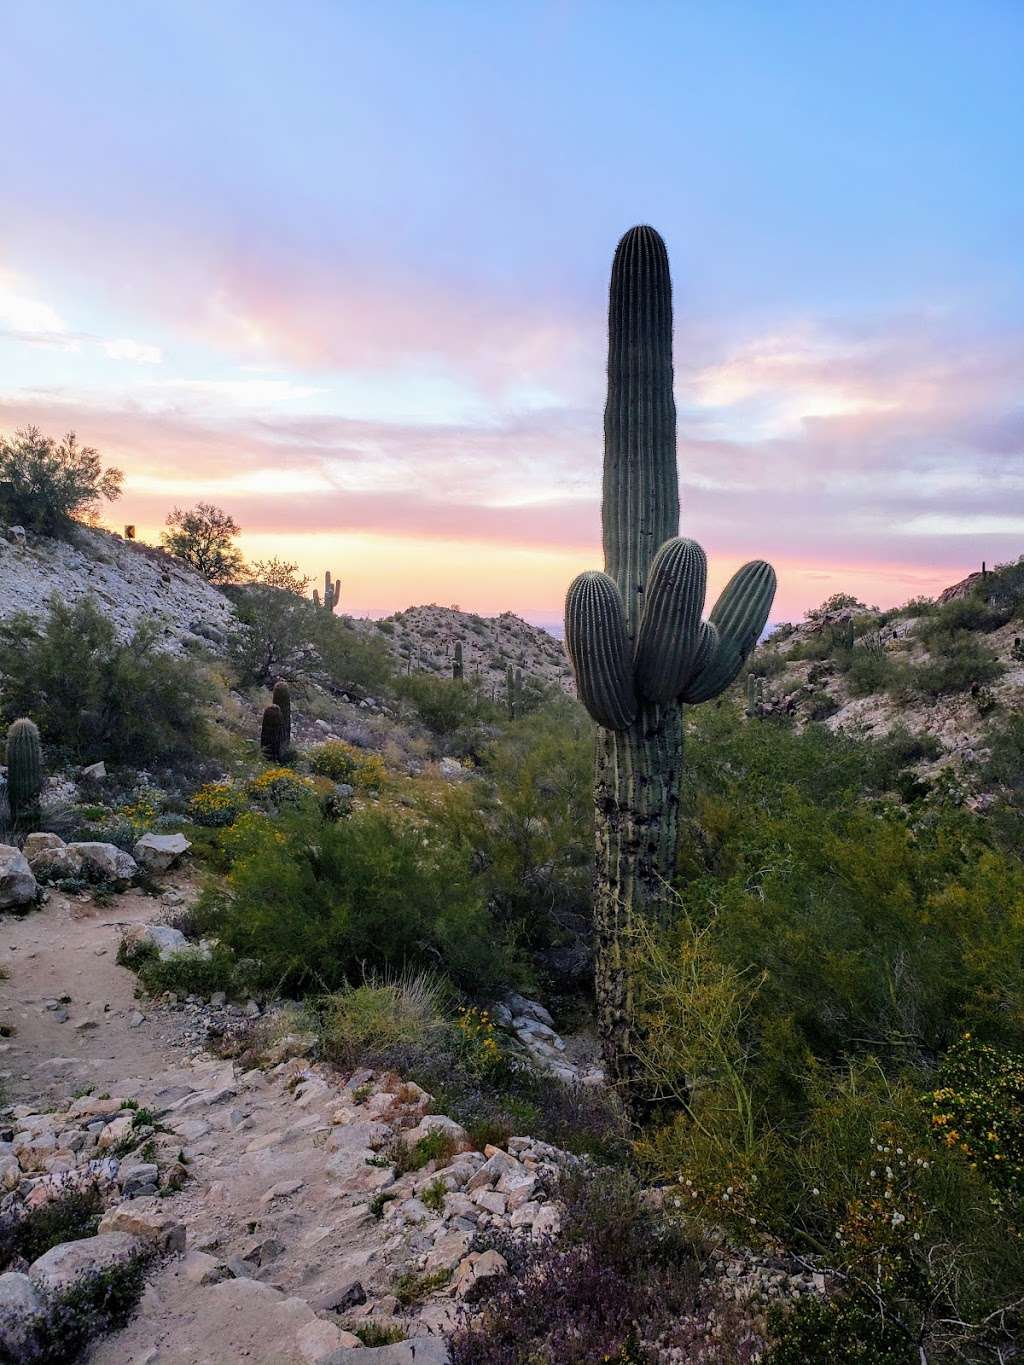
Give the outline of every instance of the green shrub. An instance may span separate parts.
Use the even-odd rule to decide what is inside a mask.
[[[103,500],[113,500],[120,496],[123,474],[115,468],[103,469],[98,452],[92,448],[79,446],[74,432],[70,432],[59,445],[54,438],[43,436],[37,427],[30,426],[15,432],[13,438],[0,436],[0,520],[49,536],[66,535],[75,520],[93,520]]]
[[[779,1117],[799,1099],[809,1058],[830,1065],[872,1051],[892,1066],[917,1053],[938,1055],[966,1029],[1015,1047],[1024,1034],[1024,865],[998,849],[984,821],[962,809],[931,804],[912,822],[904,810],[865,803],[864,793],[892,791],[912,741],[901,735],[880,744],[849,740],[812,726],[801,736],[767,726],[743,726],[734,713],[707,709],[696,718],[685,777],[680,886],[683,908],[697,932],[708,928],[720,963],[766,980],[753,1005],[750,1026],[756,1053],[759,1097]]]
[[[897,675],[897,665],[892,655],[882,650],[860,645],[845,653],[845,667],[844,674],[847,687],[854,696],[865,696],[884,691],[891,686]]]
[[[824,690],[818,690],[807,701],[807,713],[811,721],[821,722],[833,715],[840,709],[839,704],[833,696]]]
[[[71,606],[54,596],[41,629],[30,614],[16,615],[0,625],[0,707],[5,720],[28,714],[36,720],[47,748],[74,762],[105,761],[140,766],[151,762],[202,756],[208,745],[206,709],[213,687],[193,663],[158,649],[158,627],[148,622],[138,627],[128,642],[119,642],[112,624],[88,596]]]
[[[920,1352],[907,1330],[898,1323],[880,1316],[876,1302],[864,1294],[846,1293],[823,1299],[806,1296],[788,1310],[776,1308],[769,1317],[775,1343],[763,1358],[764,1365],[808,1365],[812,1362],[827,1362],[831,1365],[920,1365]]]
[[[925,1345],[930,1360],[936,1347],[978,1345],[990,1329],[969,1327],[1013,1302],[1024,1286],[1024,1238],[992,1202],[990,1188],[967,1154],[953,1149],[943,1139],[910,1076],[900,1082],[888,1082],[876,1064],[868,1063],[835,1076],[822,1071],[812,1082],[809,1107],[802,1122],[785,1133],[760,1125],[753,1142],[740,1142],[734,1123],[720,1123],[714,1110],[698,1103],[692,1120],[681,1119],[641,1143],[640,1155],[652,1170],[678,1180],[677,1192],[691,1214],[728,1228],[746,1240],[781,1245],[813,1259],[852,1291],[822,1317],[795,1318],[781,1336],[788,1349],[839,1333],[833,1313],[867,1341],[894,1347],[900,1340]],[[903,1324],[900,1336],[892,1340],[880,1329],[886,1320]],[[1014,1330],[1012,1313],[996,1339],[1008,1344]],[[873,1361],[870,1353],[837,1358]],[[787,1361],[801,1358],[793,1353],[778,1357]]]
[[[426,972],[372,976],[363,984],[347,987],[318,1003],[318,1020],[324,1054],[343,1070],[364,1064],[365,1057],[392,1057],[403,1051],[443,1044],[443,1036],[448,1029],[443,1010],[446,993],[442,980]]]
[[[377,754],[367,753],[341,740],[328,740],[308,750],[306,755],[311,771],[339,783],[346,783],[366,791],[379,791],[386,777],[386,769],[382,758]]]
[[[397,680],[396,689],[399,695],[411,703],[423,724],[438,737],[450,738],[462,729],[485,720],[495,721],[499,714],[498,709],[484,698],[468,681],[435,677],[429,674],[419,673],[404,676]]]
[[[975,684],[983,686],[997,679],[1005,670],[1005,666],[990,648],[966,630],[959,630],[934,637],[930,643],[930,656],[920,663],[906,666],[899,671],[897,681],[900,686],[931,696],[967,691]]]
[[[248,993],[254,984],[253,972],[248,964],[238,962],[233,953],[222,945],[217,945],[207,954],[191,947],[161,960],[155,945],[145,942],[132,946],[122,942],[118,949],[117,962],[135,972],[147,993],[153,997],[170,991],[181,997],[193,994],[207,998],[219,990],[233,996]]]
[[[356,629],[348,618],[320,612],[316,616],[314,642],[324,671],[333,684],[341,689],[352,688],[366,692],[377,692],[390,686],[393,670],[392,656],[383,642]]]
[[[43,1204],[30,1209],[22,1216],[15,1212],[0,1216],[0,1271],[5,1270],[16,1257],[31,1263],[55,1245],[94,1236],[105,1204],[97,1184],[80,1188],[69,1189]]]
[[[540,711],[508,727],[502,737],[483,746],[479,758],[484,781],[448,785],[439,796],[432,794],[424,812],[445,839],[470,857],[488,903],[521,942],[535,949],[549,947],[587,930],[592,872],[591,781],[593,745],[591,724],[574,701],[564,698],[547,702]]]
[[[245,809],[245,797],[243,792],[231,782],[220,781],[205,784],[192,794],[186,807],[187,818],[200,826],[215,828],[231,825]]]
[[[241,956],[259,960],[261,984],[283,990],[330,990],[361,979],[366,969],[437,968],[475,991],[507,977],[510,967],[501,939],[472,880],[466,858],[430,839],[407,821],[373,807],[336,823],[326,823],[310,811],[286,812],[276,821],[253,815],[237,822],[232,832],[233,863],[224,889],[207,890],[202,903],[208,929]]]

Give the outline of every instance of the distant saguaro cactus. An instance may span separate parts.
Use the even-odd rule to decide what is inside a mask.
[[[509,719],[513,720],[520,714],[521,708],[523,677],[521,669],[514,669],[510,663],[506,668],[506,706]]]
[[[12,722],[7,734],[6,751],[8,802],[13,823],[22,827],[37,822],[40,812],[40,796],[42,784],[42,747],[39,732],[34,722],[26,717]]]
[[[324,577],[324,593],[322,602],[318,590],[313,589],[313,598],[315,606],[321,607],[330,614],[334,612],[340,601],[340,580],[332,582],[332,576],[330,570],[326,570]]]
[[[618,245],[613,263],[609,299],[609,343],[602,514],[606,572],[585,572],[571,584],[566,598],[565,637],[581,700],[599,726],[595,786],[597,861],[595,880],[596,985],[602,1046],[610,1076],[630,1094],[637,1078],[627,960],[634,917],[665,918],[671,910],[678,828],[679,783],[682,760],[682,703],[701,703],[717,696],[736,678],[765,624],[775,592],[775,573],[765,561],[748,562],[732,577],[706,622],[702,623],[707,561],[699,544],[678,537],[679,510],[673,389],[671,284],[667,252],[659,233],[642,225],[627,232]]]
[[[283,740],[284,732],[283,719],[280,707],[275,704],[270,704],[264,709],[261,726],[260,747],[265,757],[279,763],[284,753],[284,744]]]
[[[464,675],[463,664],[463,650],[461,641],[456,641],[454,647],[452,662],[452,674],[453,680],[461,681]]]
[[[746,715],[751,718],[757,714],[758,694],[758,680],[755,674],[748,672],[747,681],[747,692]]]
[[[274,684],[272,694],[272,703],[277,706],[281,713],[282,729],[282,749],[287,751],[291,746],[291,705],[289,684],[283,678],[279,678]]]

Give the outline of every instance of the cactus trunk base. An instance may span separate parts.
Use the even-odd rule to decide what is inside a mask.
[[[682,763],[682,715],[678,704],[663,705],[645,704],[626,731],[598,731],[595,772],[596,864],[594,901],[598,1024],[607,1075],[628,1104],[635,1102],[638,1081],[628,957],[632,947],[632,926],[638,918],[664,921],[671,912],[678,837],[679,781]]]

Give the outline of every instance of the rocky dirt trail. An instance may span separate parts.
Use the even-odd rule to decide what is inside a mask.
[[[118,896],[110,906],[96,905],[88,895],[78,898],[55,893],[39,912],[0,917],[0,964],[9,974],[9,980],[0,983],[0,1026],[13,1026],[13,1035],[0,1040],[0,1069],[7,1073],[6,1087],[11,1101],[43,1105],[62,1102],[75,1092],[89,1088],[127,1093],[167,1066],[168,1050],[181,1033],[181,1019],[161,1011],[143,1010],[135,997],[135,975],[115,963],[118,944],[126,928],[158,918],[168,907],[152,897],[134,891]],[[186,898],[192,891],[186,882],[180,890],[171,890],[171,899]]]
[[[487,1228],[516,1229],[527,1238],[557,1230],[558,1212],[547,1196],[566,1157],[541,1143],[511,1138],[508,1151],[473,1151],[462,1128],[444,1116],[428,1114],[431,1098],[416,1086],[365,1071],[342,1077],[296,1056],[309,1042],[296,1034],[279,1039],[269,1068],[247,1068],[202,1049],[199,1007],[169,1007],[135,999],[135,977],[114,961],[122,932],[168,911],[158,898],[128,892],[105,907],[55,894],[41,911],[0,921],[0,959],[11,975],[0,985],[1,1019],[16,1030],[1,1044],[14,1108],[5,1146],[6,1180],[29,1205],[43,1201],[55,1182],[99,1169],[109,1197],[95,1252],[117,1260],[135,1237],[162,1252],[136,1314],[124,1329],[95,1343],[86,1358],[98,1365],[215,1365],[238,1360],[275,1365],[340,1365],[345,1360],[440,1363],[448,1358],[441,1334],[482,1279],[505,1268],[495,1251],[473,1251],[474,1239]],[[404,1175],[399,1154],[437,1132],[439,1155]],[[407,1337],[393,1346],[364,1345],[354,1328],[376,1341]],[[171,900],[191,895],[182,879]]]

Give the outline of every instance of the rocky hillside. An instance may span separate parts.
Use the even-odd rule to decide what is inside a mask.
[[[763,677],[757,715],[791,715],[799,725],[818,720],[834,731],[856,736],[885,736],[902,729],[932,739],[935,755],[925,766],[934,771],[951,763],[970,764],[985,753],[988,726],[1024,707],[1024,653],[1020,642],[1024,629],[1018,615],[998,623],[1009,611],[986,613],[985,585],[980,574],[973,574],[941,593],[934,603],[923,602],[895,613],[872,613],[858,607],[842,607],[780,630],[756,650],[750,669]],[[970,600],[976,610],[942,616]]]
[[[0,534],[0,620],[22,611],[38,615],[53,595],[70,604],[91,593],[122,639],[127,638],[142,621],[154,621],[168,649],[178,653],[189,643],[221,643],[232,620],[232,608],[225,595],[161,550],[124,539],[113,532],[77,525],[70,542],[26,535],[19,527],[8,528],[6,538]]]
[[[561,643],[547,632],[508,612],[496,617],[483,617],[454,608],[431,605],[411,607],[382,620],[359,622],[360,627],[377,633],[389,644],[399,672],[422,672],[451,677],[453,648],[458,641],[462,643],[464,675],[467,679],[479,678],[484,690],[494,688],[496,697],[503,696],[507,666],[522,670],[523,678],[560,686],[569,692],[574,689],[570,666]]]

